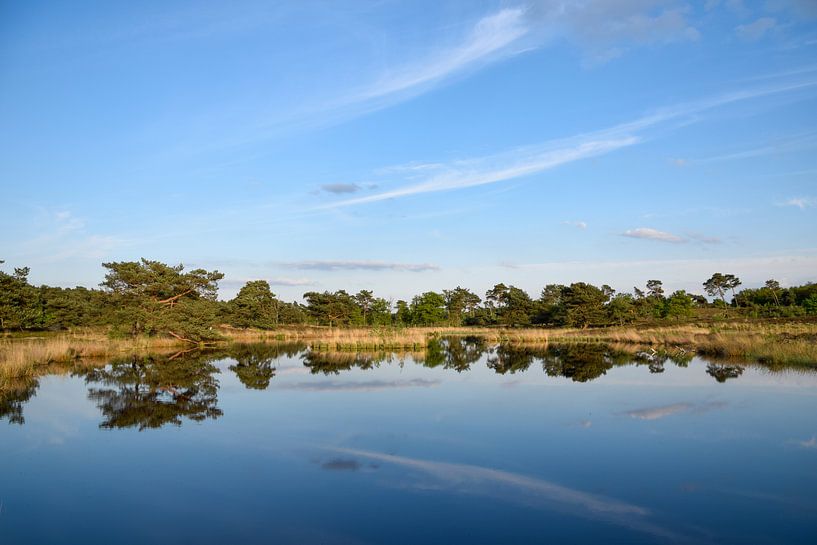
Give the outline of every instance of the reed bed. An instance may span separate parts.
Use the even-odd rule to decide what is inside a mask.
[[[84,360],[107,358],[158,351],[171,351],[183,346],[178,340],[158,337],[143,337],[131,339],[111,339],[103,331],[83,330],[52,335],[34,336],[0,339],[0,380],[37,375],[40,367],[49,366],[49,373],[54,364],[68,364]]]
[[[539,345],[566,343],[602,343],[622,345],[661,347],[678,347],[713,357],[736,358],[770,364],[785,364],[817,367],[817,324],[800,322],[778,323],[727,322],[718,324],[647,327],[629,326],[592,329],[496,328],[461,327],[371,328],[285,327],[269,331],[224,327],[220,330],[228,342],[301,342],[314,352],[383,352],[410,353],[416,359],[421,358],[430,340],[445,337],[477,337],[492,344]],[[146,337],[131,339],[112,339],[102,330],[87,329],[61,333],[0,338],[0,380],[40,375],[46,367],[92,359],[98,359],[153,352],[170,352],[189,345],[172,338]]]

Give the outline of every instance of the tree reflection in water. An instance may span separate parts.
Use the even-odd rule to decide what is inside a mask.
[[[276,374],[276,362],[283,357],[300,360],[312,374],[333,375],[354,369],[371,370],[385,363],[397,362],[401,367],[408,360],[427,367],[466,372],[483,358],[488,368],[501,375],[527,372],[535,364],[541,364],[546,376],[567,378],[574,382],[587,382],[599,378],[615,367],[632,365],[648,367],[650,373],[663,373],[669,362],[680,368],[687,368],[696,354],[680,349],[658,350],[652,348],[634,351],[621,345],[573,344],[526,346],[509,344],[489,345],[479,336],[431,338],[426,350],[415,352],[347,352],[310,350],[305,344],[282,343],[236,344],[213,350],[193,350],[171,356],[154,355],[117,360],[102,368],[84,369],[80,367],[60,368],[59,373],[69,371],[84,378],[89,387],[88,395],[103,413],[102,428],[158,428],[168,424],[181,425],[184,419],[195,421],[219,418],[223,413],[218,407],[219,369],[213,363],[226,359],[235,360],[228,367],[248,390],[267,390]],[[23,408],[36,395],[39,385],[37,376],[5,380],[0,385],[0,419],[6,419],[13,424],[24,424]],[[745,366],[709,361],[705,372],[720,383],[742,376]],[[780,372],[790,367],[778,365],[767,369]],[[809,371],[799,366],[801,372]]]
[[[486,352],[486,344],[483,338],[475,336],[467,336],[465,337],[435,338],[429,341],[423,365],[430,368],[439,367],[455,370],[461,372],[469,370],[472,364],[477,362]]]
[[[124,428],[137,427],[140,431],[149,428],[158,428],[168,424],[181,425],[183,418],[195,421],[219,418],[223,413],[217,406],[218,380],[213,376],[220,371],[211,363],[213,356],[204,352],[177,357],[155,356],[137,357],[116,361],[104,368],[91,370],[85,374],[85,380],[90,385],[88,397],[97,404],[104,418],[100,428]]]
[[[234,372],[242,384],[248,389],[264,390],[269,387],[270,382],[276,371],[274,362],[283,356],[291,358],[304,351],[305,346],[301,344],[244,344],[232,346],[228,353],[229,357],[235,359],[236,363],[228,368]]]
[[[29,377],[23,377],[6,381],[0,388],[0,419],[8,418],[9,423],[23,425],[25,421],[23,414],[23,407],[36,393],[39,383],[35,378]]]
[[[711,363],[707,365],[707,373],[720,383],[724,383],[728,379],[740,377],[744,371],[743,367],[734,365],[727,365]]]

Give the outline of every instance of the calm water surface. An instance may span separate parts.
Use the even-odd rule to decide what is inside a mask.
[[[485,346],[473,339],[437,344],[426,354],[413,357],[311,353],[296,347],[244,346],[217,353],[126,360],[24,383],[0,395],[0,544],[241,543],[411,544],[422,543],[817,543],[817,375],[803,371],[711,363],[679,353],[668,359],[651,354],[629,355],[598,347],[515,350]]]

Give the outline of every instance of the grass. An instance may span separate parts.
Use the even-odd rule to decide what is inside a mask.
[[[754,361],[817,366],[817,324],[799,322],[775,323],[725,322],[720,324],[640,327],[626,326],[594,329],[492,328],[438,327],[416,328],[332,328],[310,327],[286,328],[270,331],[224,329],[223,333],[232,340],[251,341],[277,340],[306,342],[313,350],[327,351],[370,350],[423,350],[431,338],[447,336],[479,336],[489,343],[530,344],[589,343],[606,343],[658,347],[680,347],[707,355],[740,358]]]
[[[270,331],[223,327],[220,332],[231,342],[303,342],[314,352],[330,352],[358,351],[410,353],[420,358],[430,339],[448,336],[479,336],[489,343],[505,343],[519,345],[541,345],[565,343],[604,343],[621,345],[663,347],[679,347],[712,357],[742,359],[749,362],[817,367],[817,324],[800,322],[743,322],[646,327],[628,326],[593,329],[494,328],[438,327],[406,328],[364,328],[284,327]],[[85,329],[70,332],[6,336],[0,339],[0,382],[15,378],[38,375],[47,367],[57,364],[151,352],[173,352],[190,346],[175,339],[158,337],[127,339],[110,339],[103,330]]]
[[[153,351],[168,351],[176,350],[185,345],[176,339],[158,338],[111,339],[103,331],[90,329],[67,332],[36,335],[3,337],[0,341],[0,383],[15,378],[38,375],[40,367],[64,364],[91,359],[101,359]]]

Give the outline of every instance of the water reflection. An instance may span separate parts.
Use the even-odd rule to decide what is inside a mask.
[[[234,372],[242,384],[248,389],[264,390],[269,387],[270,381],[275,375],[276,369],[273,362],[284,356],[291,358],[304,351],[305,346],[301,344],[245,344],[236,345],[226,352],[225,356],[234,359],[236,363],[228,368]]]
[[[220,371],[211,362],[212,356],[196,352],[179,357],[148,356],[131,358],[114,362],[104,368],[90,370],[83,375],[89,386],[88,397],[97,404],[104,418],[100,424],[100,428],[126,428],[137,427],[140,431],[149,428],[159,428],[168,424],[181,425],[183,418],[195,421],[219,418],[223,413],[217,406],[218,380],[213,376]]]
[[[707,373],[721,383],[725,382],[728,379],[736,378],[742,375],[744,370],[743,367],[733,365],[707,364]]]
[[[299,361],[311,375],[335,376],[353,370],[371,370],[383,364],[413,362],[428,368],[468,372],[481,362],[498,375],[535,372],[538,367],[549,377],[568,379],[573,382],[584,383],[598,379],[618,366],[645,366],[651,375],[664,373],[669,364],[686,369],[694,357],[694,353],[678,349],[659,351],[652,349],[635,351],[630,347],[589,344],[521,346],[507,344],[491,345],[479,337],[433,338],[423,352],[345,352],[312,350],[304,344],[238,344],[207,351],[195,350],[169,355],[152,355],[118,360],[102,366],[69,370],[73,375],[83,377],[88,387],[88,396],[102,413],[101,428],[135,428],[143,430],[172,424],[178,426],[185,420],[199,421],[221,417],[223,411],[218,407],[219,373],[218,361],[227,360],[226,367],[247,390],[268,390],[276,376],[279,360]],[[30,377],[0,385],[0,417],[14,424],[24,424],[23,408],[37,393],[38,379]],[[371,390],[385,388],[379,380],[352,384],[306,382],[287,386],[306,390],[355,389]],[[744,366],[710,361],[704,370],[720,384],[743,375]],[[435,380],[416,379],[423,383],[409,382],[409,386],[438,384]]]
[[[27,377],[9,381],[0,388],[0,419],[7,418],[10,423],[23,425],[25,421],[23,414],[23,406],[27,402],[35,395],[39,384],[36,379]]]

